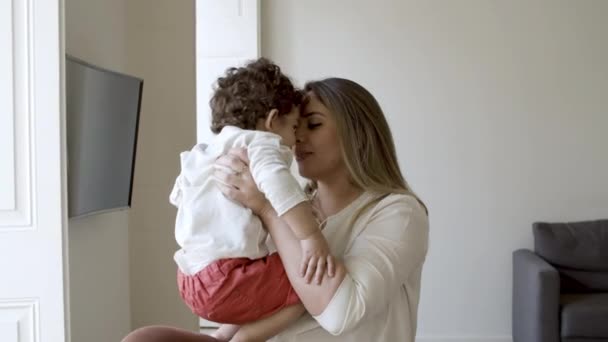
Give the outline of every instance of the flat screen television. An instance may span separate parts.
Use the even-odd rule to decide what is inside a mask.
[[[81,217],[104,212],[129,208],[131,203],[139,118],[144,80],[98,67],[66,54],[66,105],[68,192],[68,216],[72,218]]]

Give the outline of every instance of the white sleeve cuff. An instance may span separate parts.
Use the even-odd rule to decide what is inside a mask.
[[[308,199],[304,193],[300,191],[293,194],[292,196],[285,200],[274,201],[278,203],[276,206],[272,203],[275,210],[278,216],[280,217],[297,205],[303,202],[308,201]]]
[[[346,275],[327,306],[321,314],[313,317],[324,329],[334,336],[339,335],[344,332],[347,328],[349,320],[353,319],[352,314],[357,314],[357,311],[352,307],[356,303],[352,299],[353,294],[355,294],[355,284],[352,278],[348,273]]]

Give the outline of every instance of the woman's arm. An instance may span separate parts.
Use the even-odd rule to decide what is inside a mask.
[[[336,277],[323,282],[322,286],[316,287],[298,281],[299,277],[291,275],[297,268],[297,254],[293,250],[297,245],[281,226],[281,222],[271,213],[265,213],[261,217],[273,239],[281,256],[285,268],[292,284],[310,312],[323,328],[334,335],[338,335],[355,327],[363,320],[386,309],[394,295],[412,274],[422,267],[428,247],[428,219],[425,212],[416,199],[410,196],[391,196],[379,202],[372,210],[371,215],[364,229],[358,235],[338,266],[339,272]]]
[[[220,180],[218,184],[225,196],[240,203],[249,208],[261,219],[276,245],[287,275],[292,285],[308,312],[314,315],[320,314],[330,301],[345,275],[344,265],[336,259],[330,267],[331,277],[324,277],[319,268],[315,274],[316,284],[310,284],[306,278],[300,275],[302,255],[300,241],[295,237],[287,223],[277,216],[276,212],[258,188],[249,172],[241,172],[233,174],[224,172],[221,168],[216,171],[216,177]],[[218,159],[217,163],[223,167],[227,167],[233,170],[242,170],[247,167],[248,160],[246,151],[242,149],[234,149],[229,154]]]
[[[359,233],[341,261],[337,259],[335,277],[325,279],[320,286],[307,284],[305,280],[298,276],[300,249],[298,242],[286,225],[270,207],[253,182],[244,174],[236,178],[228,177],[223,180],[232,186],[223,188],[224,194],[250,208],[260,216],[276,245],[289,279],[309,313],[311,313],[323,328],[332,334],[338,335],[355,327],[363,320],[386,309],[394,295],[410,276],[421,269],[426,255],[428,242],[428,219],[425,212],[416,199],[410,196],[390,196],[379,202],[372,210],[363,230]],[[231,165],[236,161],[243,163],[233,156],[222,162],[234,169],[240,169],[241,165]]]
[[[395,296],[410,277],[421,272],[428,248],[428,218],[424,209],[414,197],[405,195],[392,195],[382,200],[371,210],[369,218],[343,257],[343,263],[348,272],[333,298],[321,314],[314,317],[325,330],[334,335],[339,335],[354,328],[361,322],[388,309]],[[416,293],[407,294],[416,297]],[[418,302],[415,298],[409,299]],[[413,305],[411,301],[407,305]]]
[[[334,277],[325,277],[322,282],[314,284],[308,283],[306,279],[300,276],[301,247],[299,241],[293,234],[286,223],[276,215],[276,212],[270,207],[260,213],[260,218],[268,231],[276,246],[289,280],[308,312],[313,315],[319,315],[331,300],[334,294],[344,278],[346,271],[343,264],[340,260],[336,259],[334,263]]]

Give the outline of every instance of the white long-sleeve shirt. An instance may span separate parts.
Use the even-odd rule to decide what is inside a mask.
[[[253,259],[260,258],[269,254],[265,243],[267,234],[258,218],[248,209],[226,198],[219,189],[218,182],[213,176],[215,160],[235,146],[248,148],[249,168],[258,187],[265,195],[276,211],[281,215],[301,202],[308,200],[300,185],[291,173],[289,168],[293,157],[289,148],[281,144],[281,136],[269,132],[245,130],[232,126],[227,126],[207,144],[197,144],[189,151],[181,153],[181,173],[177,178],[170,196],[170,202],[178,208],[175,229],[175,238],[181,248],[175,253],[174,258],[180,270],[186,274],[195,274],[209,264],[219,259],[242,257]]]
[[[328,241],[332,254],[342,259],[348,272],[329,304],[319,316],[313,317],[307,314],[270,341],[275,342],[328,342],[333,341],[356,342],[370,341],[381,342],[414,342],[415,338],[422,269],[428,246],[428,217],[422,207],[413,196],[392,194],[386,197],[359,216],[358,214],[375,196],[365,192],[355,201],[335,215],[328,218],[323,233]]]

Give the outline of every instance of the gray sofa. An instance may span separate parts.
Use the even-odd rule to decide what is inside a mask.
[[[608,220],[563,223],[537,223],[533,224],[534,251],[523,249],[513,252],[512,334],[514,342],[608,342]]]

